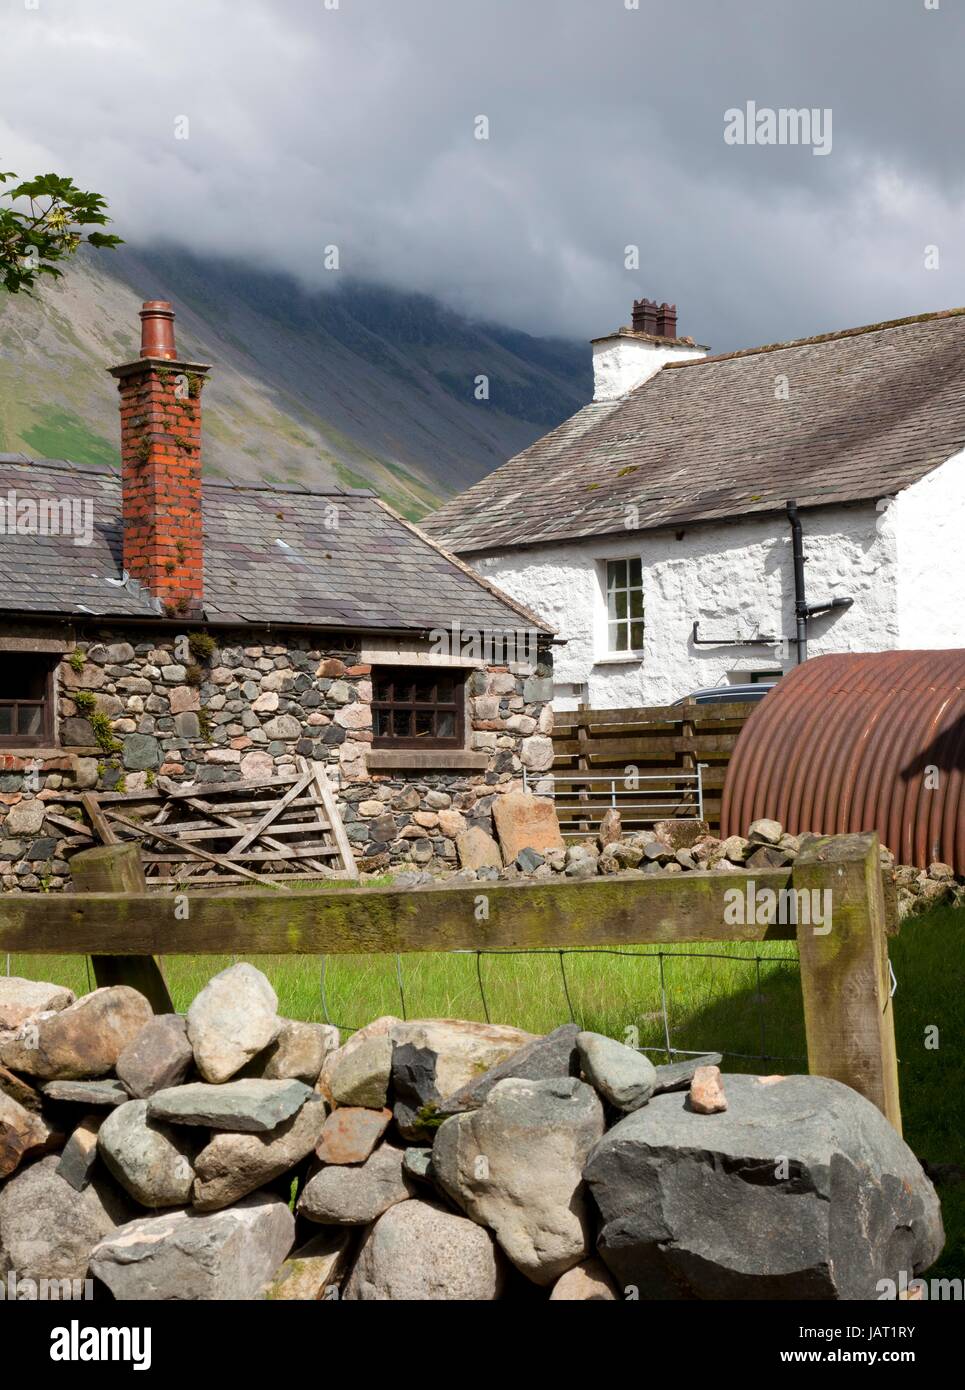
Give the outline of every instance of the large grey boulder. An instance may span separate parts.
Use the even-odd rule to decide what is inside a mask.
[[[495,1085],[480,1109],[449,1117],[438,1130],[432,1154],[432,1174],[446,1193],[474,1220],[490,1227],[508,1257],[528,1278],[540,1285],[552,1284],[568,1269],[585,1259],[591,1250],[591,1221],[582,1180],[583,1163],[604,1130],[603,1106],[592,1088],[576,1078],[563,1077],[538,1081],[509,1078]]]
[[[340,1105],[381,1109],[386,1106],[392,1065],[393,1043],[388,1035],[375,1035],[353,1048],[343,1048],[334,1056],[328,1080],[333,1099]]]
[[[174,1014],[158,1015],[145,1026],[119,1056],[116,1065],[116,1074],[134,1098],[145,1098],[160,1090],[178,1085],[185,1079],[194,1060],[192,1047],[188,1040],[185,1017]]]
[[[326,1057],[339,1047],[339,1029],[332,1025],[311,1023],[285,1019],[281,1021],[277,1035],[264,1051],[253,1059],[245,1069],[245,1076],[258,1076],[268,1079],[298,1079],[312,1087],[317,1081]]]
[[[398,1047],[408,1044],[418,1048],[428,1048],[436,1054],[436,1084],[441,1095],[447,1096],[486,1073],[528,1044],[539,1041],[538,1036],[510,1026],[455,1019],[394,1021],[389,1028],[389,1036]]]
[[[27,1020],[14,1035],[6,1035],[0,1044],[0,1062],[13,1070],[43,1079],[81,1079],[102,1077],[112,1070],[120,1054],[154,1015],[148,1000],[137,991],[127,986],[113,986],[98,989],[57,1012],[48,1012]]]
[[[248,963],[242,962],[230,967],[213,977],[195,998],[187,1012],[187,1032],[199,1072],[207,1082],[217,1083],[226,1082],[275,1038],[281,1025],[277,1012],[277,996],[264,974]]]
[[[76,1000],[72,990],[51,983],[34,981],[19,977],[1,976],[0,981],[0,1031],[15,1030],[31,1018],[42,1012],[57,1012],[67,1007]]]
[[[194,1165],[196,1177],[193,1193],[193,1204],[197,1210],[211,1211],[221,1209],[249,1193],[267,1185],[297,1164],[310,1153],[318,1142],[325,1122],[326,1105],[320,1096],[312,1094],[294,1117],[266,1133],[217,1133],[198,1155]]]
[[[692,1112],[685,1092],[661,1094],[614,1126],[591,1152],[584,1173],[603,1220],[597,1248],[621,1287],[634,1286],[642,1298],[757,1299],[875,1299],[877,1280],[926,1269],[938,1256],[944,1239],[937,1196],[915,1157],[877,1108],[850,1088],[827,1078],[798,1076],[775,1079],[730,1074],[727,1079],[729,1110],[709,1116]]]
[[[576,1040],[580,1030],[576,1024],[566,1024],[542,1037],[538,1037],[516,1049],[496,1065],[467,1083],[447,1097],[442,1107],[444,1111],[452,1113],[479,1107],[498,1083],[508,1078],[519,1078],[533,1081],[579,1075],[580,1061]]]
[[[540,1041],[538,1036],[513,1027],[458,1019],[427,1019],[405,1020],[390,1015],[380,1017],[353,1033],[339,1050],[326,1058],[319,1086],[324,1094],[331,1095],[331,1076],[334,1068],[372,1037],[388,1036],[395,1045],[411,1044],[416,1047],[428,1048],[437,1054],[436,1080],[439,1091],[445,1097],[486,1073],[527,1044]]]
[[[119,1301],[205,1301],[258,1299],[292,1248],[295,1221],[283,1198],[262,1192],[245,1198],[235,1206],[213,1214],[179,1211],[144,1217],[128,1223],[96,1246],[90,1257],[91,1270]]]
[[[246,1132],[264,1132],[272,1130],[296,1114],[312,1094],[311,1089],[298,1080],[274,1081],[253,1078],[239,1080],[220,1085],[197,1082],[167,1089],[148,1098],[148,1112],[153,1119],[179,1125],[205,1126],[213,1129]]]
[[[650,1059],[643,1054],[607,1036],[589,1032],[580,1032],[576,1039],[584,1077],[606,1101],[621,1111],[632,1112],[648,1102],[656,1083],[656,1069]]]
[[[504,1263],[489,1233],[484,1228],[436,1203],[416,1199],[395,1205],[378,1218],[365,1237],[342,1297],[349,1301],[488,1301],[500,1297],[504,1276]]]
[[[316,1087],[330,1103],[334,1103],[331,1081],[336,1070],[342,1067],[348,1057],[364,1046],[371,1037],[388,1037],[392,1026],[402,1021],[389,1014],[377,1018],[355,1031],[336,1049],[329,1052],[325,1059]]]
[[[56,1173],[60,1159],[53,1154],[29,1165],[12,1176],[0,1190],[0,1274],[14,1269],[20,1278],[63,1280],[85,1279],[92,1248],[133,1215],[134,1206],[106,1175],[94,1177],[80,1192]]]
[[[409,1198],[415,1191],[415,1182],[403,1170],[404,1150],[390,1144],[383,1144],[362,1164],[325,1166],[309,1180],[302,1192],[297,1209],[299,1214],[321,1224],[346,1225],[364,1225],[375,1220],[392,1206]]]
[[[111,1111],[100,1127],[98,1134],[98,1150],[108,1169],[125,1190],[141,1205],[152,1209],[184,1205],[189,1201],[195,1174],[192,1163],[196,1148],[189,1134],[149,1118],[147,1099],[131,1100]]]

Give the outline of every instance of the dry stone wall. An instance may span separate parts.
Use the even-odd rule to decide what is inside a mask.
[[[105,987],[78,999],[52,985],[0,978],[0,1277],[19,1299],[54,1279],[99,1286],[117,1300],[384,1300],[861,1299],[880,1297],[880,1280],[902,1288],[935,1262],[944,1240],[938,1199],[920,1164],[879,1110],[850,1088],[822,1077],[721,1075],[719,1053],[662,1066],[616,1040],[567,1024],[540,1038],[512,1027],[455,1020],[377,1019],[343,1043],[332,1027],[284,1019],[267,977],[243,961],[213,977],[183,1015],[152,1016],[147,1000],[128,986]]]

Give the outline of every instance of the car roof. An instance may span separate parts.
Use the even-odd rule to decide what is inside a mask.
[[[698,689],[681,698],[686,699],[692,699],[704,696],[732,696],[737,692],[753,692],[770,689],[776,684],[776,680],[765,682],[752,682],[727,686],[717,686]]]

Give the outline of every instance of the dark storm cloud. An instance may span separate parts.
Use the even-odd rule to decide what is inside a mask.
[[[8,0],[0,12],[0,167],[61,169],[109,196],[121,234],[133,241],[163,238],[288,268],[312,284],[332,283],[322,264],[325,246],[338,245],[342,271],[437,294],[457,308],[537,332],[591,336],[628,319],[630,299],[646,293],[679,302],[682,329],[720,349],[946,306],[965,300],[962,242],[965,169],[960,73],[965,27],[961,3],[919,0],[642,0],[635,11],[622,0],[338,0],[169,0],[161,7],[121,0],[38,0],[38,9]],[[724,112],[750,100],[760,108],[831,108],[832,149],[824,158],[805,147],[725,145]],[[625,246],[640,246],[640,270],[624,269]],[[488,117],[490,139],[474,139],[474,119]],[[927,246],[938,246],[940,270],[925,269]],[[175,139],[180,116],[189,120],[189,139]]]

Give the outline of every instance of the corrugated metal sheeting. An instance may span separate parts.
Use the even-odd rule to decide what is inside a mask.
[[[782,679],[744,725],[729,765],[722,804],[722,835],[744,834],[752,820],[763,817],[779,820],[789,832],[843,833],[875,829],[900,862],[925,867],[936,859],[950,864],[959,875],[965,873],[965,650],[934,650],[821,656],[807,661]]]

